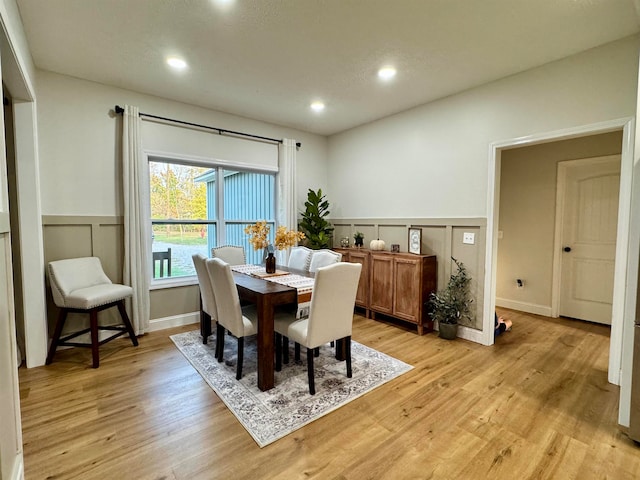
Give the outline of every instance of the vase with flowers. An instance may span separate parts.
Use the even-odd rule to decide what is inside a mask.
[[[275,273],[276,260],[274,255],[275,249],[280,250],[284,250],[293,246],[300,240],[305,238],[304,233],[293,230],[289,230],[284,226],[279,226],[276,230],[274,242],[272,244],[269,239],[270,227],[265,220],[261,220],[252,225],[246,226],[244,232],[250,236],[249,241],[255,250],[263,249],[265,253],[264,256],[266,273]]]

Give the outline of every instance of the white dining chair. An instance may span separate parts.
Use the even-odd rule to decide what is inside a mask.
[[[347,377],[351,378],[352,374],[351,359],[351,340],[354,304],[362,265],[344,262],[319,268],[316,273],[311,301],[309,317],[304,319],[296,320],[295,314],[281,312],[277,314],[274,323],[274,328],[276,332],[276,350],[278,356],[283,340],[283,336],[307,348],[307,360],[309,391],[311,395],[315,394],[314,368],[314,350],[324,344],[333,341],[341,340],[345,342]],[[276,363],[280,365],[280,360],[276,357]]]
[[[341,261],[342,254],[328,249],[320,249],[322,250],[313,251],[310,262],[309,267],[309,272],[316,272],[318,268],[333,264]]]
[[[212,332],[212,323],[217,319],[217,309],[213,289],[206,265],[207,257],[197,253],[191,256],[196,270],[200,293],[200,329],[204,344],[208,344],[208,338]],[[218,353],[216,351],[216,359]]]
[[[312,252],[312,250],[306,247],[302,246],[297,246],[291,248],[287,266],[290,268],[308,271]]]
[[[218,258],[222,260],[232,266],[237,265],[241,265],[246,264],[246,256],[245,252],[244,247],[240,246],[228,245],[221,246],[212,248],[211,253],[212,258]]]
[[[45,363],[51,364],[58,346],[67,346],[88,347],[92,348],[92,368],[99,368],[99,346],[124,334],[128,334],[134,346],[139,344],[125,308],[124,299],[133,295],[133,289],[129,286],[112,283],[104,272],[99,257],[83,257],[49,262],[47,270],[54,302],[61,310],[54,331],[52,340]],[[80,313],[90,313],[90,326],[60,338],[69,312]],[[123,325],[111,325],[99,326],[98,321],[98,312],[114,306],[117,306]],[[90,331],[90,343],[82,343],[71,340]],[[117,331],[106,338],[99,339],[100,330]]]
[[[242,376],[242,371],[244,348],[244,337],[257,334],[257,312],[254,305],[241,308],[238,293],[229,264],[218,258],[213,258],[206,261],[206,266],[213,289],[217,310],[217,334],[216,355],[218,362],[222,363],[224,354],[224,344],[225,330],[237,338],[237,368],[236,379],[240,380]]]

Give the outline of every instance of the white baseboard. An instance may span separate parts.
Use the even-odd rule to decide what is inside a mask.
[[[159,318],[150,320],[149,329],[146,331],[151,332],[165,329],[180,326],[195,324],[200,322],[200,312],[192,312],[183,314]]]
[[[507,308],[524,312],[534,314],[551,317],[551,307],[549,306],[515,301],[502,298],[496,298],[496,306],[501,307]]]
[[[483,334],[482,330],[479,330],[468,327],[462,325],[458,325],[458,331],[457,336],[460,338],[471,341],[476,343],[483,344],[484,340],[483,339]]]

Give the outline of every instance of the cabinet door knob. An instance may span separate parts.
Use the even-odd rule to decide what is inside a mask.
[[[564,252],[571,252],[571,247],[567,246],[566,245],[563,249]]]

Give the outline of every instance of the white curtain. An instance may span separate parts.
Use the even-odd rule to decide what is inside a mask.
[[[278,165],[277,184],[278,192],[277,201],[278,209],[276,219],[278,225],[282,225],[289,229],[297,230],[296,191],[296,141],[292,139],[283,139],[282,144],[279,145],[278,158]],[[276,253],[276,259],[278,264],[286,264],[288,259],[288,250]]]
[[[124,284],[132,286],[134,292],[129,305],[130,316],[136,334],[146,333],[149,325],[150,307],[149,293],[150,277],[150,269],[148,251],[151,244],[149,226],[146,220],[149,216],[146,212],[150,208],[146,185],[148,185],[148,170],[142,150],[140,136],[141,124],[138,107],[125,105],[123,116],[123,134],[122,138],[123,156],[124,230],[124,257],[123,280]]]

